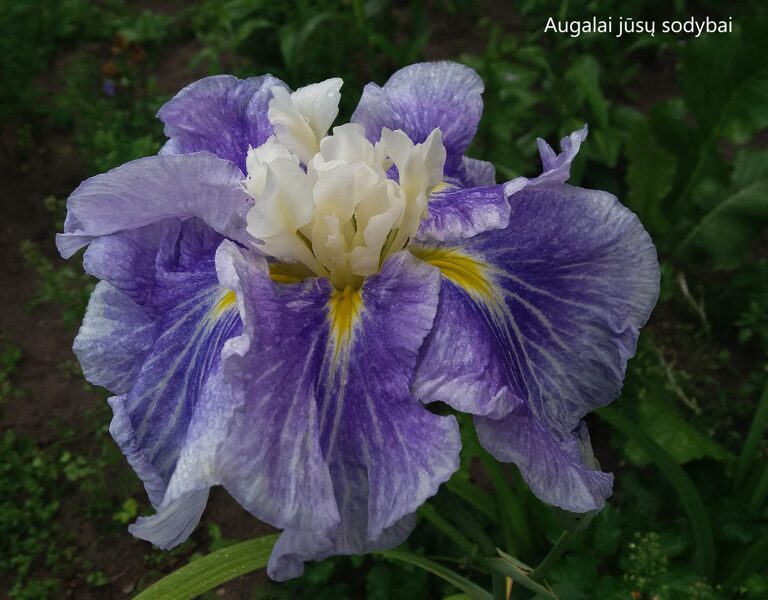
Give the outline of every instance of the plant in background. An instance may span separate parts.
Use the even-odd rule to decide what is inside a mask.
[[[415,524],[415,511],[459,468],[460,431],[449,409],[473,415],[479,443],[496,459],[515,463],[533,492],[546,502],[577,513],[600,509],[611,492],[612,476],[597,469],[583,417],[618,395],[626,362],[657,298],[659,275],[654,246],[637,219],[610,194],[567,186],[570,166],[586,136],[586,127],[563,140],[561,155],[540,141],[543,175],[496,184],[493,165],[463,156],[482,115],[482,82],[472,70],[454,63],[417,64],[397,72],[383,87],[368,85],[350,123],[327,133],[339,110],[339,78],[291,91],[271,75],[242,81],[230,76],[211,77],[189,85],[159,111],[169,139],[158,156],[135,161],[85,182],[71,195],[59,249],[66,258],[85,245],[84,269],[99,280],[74,347],[88,380],[114,391],[111,432],[144,483],[157,515],[139,518],[130,531],[166,549],[183,542],[198,522],[212,485],[223,485],[249,512],[284,530],[271,553],[269,574],[280,581],[300,575],[304,561],[389,548],[403,542]],[[531,569],[505,553],[496,559],[493,542],[482,541],[483,564],[538,591],[547,590],[526,575]],[[503,594],[503,578],[495,577],[496,593]]]

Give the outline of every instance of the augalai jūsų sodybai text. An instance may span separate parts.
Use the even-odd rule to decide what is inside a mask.
[[[585,34],[595,33],[612,34],[618,38],[630,34],[649,34],[654,37],[657,33],[688,34],[697,38],[706,33],[731,33],[733,24],[731,16],[726,20],[717,20],[707,17],[700,19],[693,17],[683,20],[666,20],[659,22],[652,20],[635,19],[628,17],[609,17],[602,19],[595,17],[585,20],[559,20],[549,17],[544,28],[544,33],[556,33],[565,34],[575,38]]]

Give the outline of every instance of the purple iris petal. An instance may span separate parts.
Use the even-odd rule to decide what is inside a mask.
[[[459,169],[458,180],[463,183],[465,187],[472,187],[491,186],[496,184],[496,175],[495,166],[489,162],[470,158],[465,156]]]
[[[455,419],[431,414],[410,395],[409,386],[419,347],[431,327],[438,300],[439,272],[403,252],[389,259],[380,273],[367,279],[361,291],[361,301],[352,308],[352,320],[334,310],[351,310],[343,301],[334,309],[333,289],[327,281],[314,279],[295,285],[276,285],[264,274],[252,278],[244,299],[246,322],[254,327],[248,350],[235,362],[247,396],[222,451],[226,486],[249,507],[268,500],[269,493],[281,494],[272,503],[285,499],[307,511],[326,511],[328,530],[288,528],[286,540],[302,539],[301,548],[285,540],[273,553],[270,574],[280,580],[296,574],[302,560],[351,552],[361,553],[376,545],[385,532],[430,497],[458,466],[459,439]],[[331,473],[332,491],[321,481],[322,473]],[[312,515],[296,515],[297,523],[307,522]],[[305,455],[316,445],[318,456]],[[342,521],[336,525],[331,518],[338,514]]]
[[[495,424],[486,419],[477,419],[481,440],[500,460],[515,460],[536,492],[546,500],[572,510],[598,507],[605,497],[605,477],[590,478],[592,494],[590,498],[574,485],[575,472],[583,468],[575,452],[562,453],[562,444],[569,444],[584,414],[615,399],[621,388],[626,362],[634,353],[639,328],[645,323],[658,297],[659,273],[655,250],[638,219],[609,194],[572,187],[558,182],[559,175],[549,175],[528,183],[510,197],[511,210],[508,226],[455,243],[416,248],[415,252],[434,264],[445,263],[443,295],[433,331],[424,346],[423,357],[414,381],[414,393],[426,402],[440,400],[467,412],[498,418],[509,412],[511,416]],[[535,460],[534,452],[553,457],[562,456],[562,461]],[[454,339],[461,351],[446,352],[446,341]],[[548,173],[567,172],[567,160]],[[463,394],[476,389],[475,406]],[[480,317],[470,323],[472,312]]]
[[[118,394],[125,393],[132,387],[156,336],[153,320],[144,308],[136,303],[127,295],[105,281],[101,281],[97,285],[90,299],[87,313],[74,344],[73,349],[81,364],[86,379],[95,385],[102,386]]]
[[[280,80],[269,75],[242,80],[230,75],[219,75],[204,78],[189,85],[161,107],[158,116],[165,124],[165,133],[169,139],[160,154],[183,154],[201,151],[207,151],[232,162],[245,172],[245,161],[249,145],[257,148],[274,132],[267,116],[268,103],[272,96],[271,89],[276,86],[287,87]]]
[[[597,470],[585,424],[581,423],[574,432],[565,434],[553,431],[534,415],[530,407],[524,404],[503,418],[475,417],[474,421],[480,442],[498,460],[516,463],[532,491],[543,501],[573,512],[585,512],[601,508],[612,491],[613,475]]]
[[[562,153],[557,154],[542,138],[537,140],[539,150],[543,165],[543,173],[535,178],[520,177],[505,183],[505,193],[509,196],[529,186],[544,186],[550,184],[564,183],[569,179],[571,165],[588,134],[588,126],[584,125],[582,129],[573,132],[561,140]]]
[[[233,164],[205,152],[179,156],[154,156],[136,160],[86,180],[70,196],[67,203],[68,212],[64,226],[64,234],[57,234],[57,245],[62,256],[67,258],[97,237],[137,228],[172,217],[183,219],[197,217],[217,232],[237,240],[246,239],[244,216],[252,202],[239,186],[243,174]]]
[[[214,266],[215,251],[223,238],[197,219],[171,219],[134,231],[122,232],[96,240],[88,250],[86,263],[99,272],[109,260],[116,260],[115,276],[103,273],[112,283],[103,282],[98,285],[103,292],[93,296],[75,348],[86,375],[91,381],[123,394],[109,400],[115,414],[110,430],[143,482],[158,515],[141,521],[133,530],[135,535],[146,538],[147,522],[152,523],[153,541],[165,547],[182,540],[193,528],[204,504],[207,488],[193,491],[184,502],[165,500],[166,491],[180,454],[186,443],[189,427],[201,397],[216,392],[210,388],[220,385],[221,353],[226,341],[239,335],[242,328],[237,306],[219,283]],[[146,277],[151,274],[150,293],[142,293],[129,276],[134,268]],[[146,255],[154,253],[149,270]],[[121,250],[126,250],[122,262],[117,258]]]
[[[510,209],[502,184],[484,187],[466,188],[450,188],[433,194],[429,200],[428,217],[421,222],[416,238],[421,242],[438,241],[450,241],[470,237],[487,230],[505,228],[508,223]]]
[[[278,581],[283,581],[303,575],[303,563],[312,560],[322,560],[331,556],[359,554],[394,547],[406,540],[416,523],[416,513],[407,514],[385,529],[373,540],[367,534],[369,518],[369,482],[365,468],[350,461],[333,463],[331,471],[337,493],[336,497],[341,515],[341,524],[331,535],[323,535],[292,529],[284,530],[273,549],[267,569],[269,576]]]
[[[372,82],[365,86],[360,102],[351,120],[364,126],[368,138],[373,141],[379,141],[382,128],[404,131],[415,142],[422,143],[435,128],[440,128],[447,155],[445,169],[445,176],[459,180],[462,174],[463,155],[476,132],[483,108],[481,95],[484,89],[483,82],[475,71],[461,64],[449,62],[435,62],[410,65],[394,73],[382,88]]]

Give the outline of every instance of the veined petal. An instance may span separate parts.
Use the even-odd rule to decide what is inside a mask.
[[[417,509],[458,466],[459,437],[455,419],[431,414],[410,395],[409,386],[421,343],[432,325],[439,291],[439,271],[401,252],[388,260],[380,273],[367,278],[361,290],[335,291],[325,279],[312,279],[293,285],[276,285],[266,275],[236,267],[244,295],[246,322],[254,329],[247,349],[229,359],[245,398],[219,456],[225,486],[244,505],[255,512],[266,505],[273,514],[283,506],[282,519],[295,521],[285,532],[286,540],[303,540],[301,549],[285,540],[282,553],[274,553],[271,571],[277,579],[296,575],[303,560],[348,552],[360,552],[379,543],[386,531]],[[318,509],[329,518],[321,522]]]
[[[369,485],[365,469],[350,462],[335,464],[332,473],[336,490],[344,493],[337,493],[337,500],[341,517],[341,522],[338,528],[330,535],[311,533],[295,529],[285,530],[279,538],[271,554],[267,569],[269,576],[276,581],[283,581],[300,576],[304,571],[303,563],[310,560],[319,561],[331,556],[357,554],[395,547],[404,541],[413,529],[416,522],[415,513],[408,514],[383,531],[374,539],[369,539],[367,534]]]
[[[458,177],[460,183],[465,187],[471,188],[473,187],[492,186],[496,184],[496,173],[495,166],[489,162],[470,158],[465,156],[462,162]]]
[[[370,140],[378,142],[383,128],[403,131],[416,143],[424,142],[436,127],[441,130],[447,155],[445,171],[448,176],[455,176],[462,165],[462,156],[476,132],[483,108],[481,95],[484,88],[483,82],[475,71],[461,64],[443,61],[411,65],[398,71],[381,87],[371,83],[366,86],[359,104],[352,117],[352,121],[363,125]]]
[[[99,284],[75,347],[84,370],[95,383],[109,386],[122,394],[109,400],[115,414],[109,429],[144,484],[151,501],[158,511],[157,515],[141,519],[132,529],[134,534],[165,548],[183,540],[194,527],[204,506],[209,484],[209,473],[195,474],[198,485],[182,494],[168,495],[168,486],[176,471],[180,454],[187,444],[191,424],[203,399],[217,395],[224,386],[221,375],[223,348],[228,339],[239,336],[242,328],[234,292],[220,285],[214,266],[214,253],[223,238],[195,218],[182,222],[166,221],[154,242],[153,282],[150,294],[132,294],[135,300],[105,281]],[[139,237],[125,232],[101,239],[93,249],[112,255],[139,239],[148,242],[149,230],[145,229]],[[149,252],[148,247],[142,251],[139,263],[128,257],[128,266],[119,271],[116,283],[122,284],[132,265],[147,262],[143,255]],[[107,354],[124,373],[122,380],[115,377],[107,364]],[[97,251],[92,264],[102,264]]]
[[[79,360],[86,378],[90,383],[104,387],[117,394],[127,393],[133,385],[143,362],[153,343],[156,336],[153,320],[143,307],[105,281],[100,281],[91,296],[83,323],[73,345],[73,349]]]
[[[294,319],[291,310],[285,310],[276,297],[281,289],[271,281],[265,260],[226,241],[216,254],[220,280],[236,292],[244,324],[242,335],[230,341],[224,351],[224,376],[227,384],[205,397],[190,428],[189,439],[180,459],[178,473],[169,486],[169,497],[177,496],[199,485],[186,474],[210,473],[214,482],[222,484],[243,506],[257,517],[278,527],[295,527],[312,531],[326,531],[338,525],[339,516],[333,493],[331,478],[321,450],[318,411],[314,398],[314,378],[319,368],[320,352],[304,361],[306,350],[295,355],[293,345],[300,340],[310,349],[319,347],[325,321],[325,304],[313,288],[293,294],[293,302],[302,305],[304,319]]]
[[[165,133],[169,139],[160,154],[183,154],[201,151],[207,151],[232,162],[245,172],[245,159],[249,146],[257,147],[264,143],[273,131],[267,116],[267,109],[274,87],[286,88],[284,83],[269,75],[242,80],[230,75],[218,75],[201,79],[187,86],[161,107],[158,116],[165,124]]]
[[[148,225],[167,218],[187,219],[195,216],[220,234],[238,240],[245,240],[245,215],[251,203],[240,185],[243,174],[235,165],[205,152],[179,156],[156,156],[139,159],[87,180],[80,185],[69,198],[67,204],[68,211],[63,234],[57,235],[57,247],[66,259],[95,238]]]
[[[508,225],[510,209],[502,184],[484,187],[466,188],[449,187],[430,196],[428,206],[428,217],[421,221],[416,239],[421,242],[448,242],[470,237],[487,230],[504,228]]]
[[[177,219],[166,219],[140,228],[123,231],[94,239],[84,253],[83,266],[87,273],[101,280],[108,282],[139,305],[147,306],[155,286],[155,266],[164,236],[170,236],[174,240],[178,238],[181,222]]]
[[[654,245],[636,217],[609,194],[554,183],[529,187],[512,195],[509,225],[504,229],[492,230],[454,244],[415,247],[413,251],[442,270],[444,278],[453,284],[444,287],[436,324],[427,342],[414,382],[414,393],[424,401],[441,400],[468,412],[498,418],[508,413],[519,414],[522,399],[536,422],[561,441],[570,436],[586,413],[613,400],[619,394],[627,360],[634,354],[639,328],[645,323],[658,297],[659,272]],[[461,395],[472,389],[491,390],[506,406],[475,395],[476,407]],[[467,352],[443,353],[440,340],[467,340]],[[516,446],[496,456],[523,456],[523,441],[506,435],[503,439]],[[470,347],[481,348],[485,356],[479,359],[471,356]],[[485,374],[478,376],[483,359],[491,363]],[[481,317],[469,325],[467,315],[474,311]],[[546,435],[529,438],[546,442]],[[521,458],[518,466],[525,471],[526,464]],[[455,308],[462,302],[472,307]]]
[[[582,129],[573,132],[561,140],[562,153],[558,154],[541,138],[537,140],[539,150],[543,165],[543,173],[537,177],[532,179],[520,177],[505,183],[505,195],[510,196],[526,188],[551,185],[556,185],[564,183],[569,179],[571,165],[588,134],[588,127],[586,123]]]
[[[475,417],[474,421],[481,444],[497,459],[517,464],[525,481],[540,499],[550,504],[572,512],[586,512],[600,509],[612,492],[613,476],[597,469],[592,452],[586,427],[583,423],[571,434],[557,434],[536,418],[528,406],[523,404],[504,418]]]

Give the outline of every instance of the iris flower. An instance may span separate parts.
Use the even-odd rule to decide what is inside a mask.
[[[84,269],[99,279],[74,347],[88,381],[113,391],[111,432],[144,485],[156,514],[139,518],[129,531],[165,549],[183,542],[198,523],[212,485],[222,485],[249,513],[283,530],[269,563],[269,575],[281,581],[301,574],[304,561],[391,547],[404,541],[415,523],[415,511],[459,468],[460,436],[455,416],[427,408],[435,402],[472,415],[480,442],[498,460],[515,463],[533,492],[544,501],[577,513],[600,508],[612,491],[612,476],[597,469],[583,417],[618,396],[627,363],[658,295],[659,271],[654,246],[638,219],[610,194],[566,185],[572,162],[587,134],[587,127],[564,138],[560,154],[539,140],[543,174],[496,184],[493,165],[464,155],[481,119],[483,83],[473,70],[453,62],[414,64],[395,73],[383,87],[368,84],[350,123],[329,130],[337,115],[342,80],[332,79],[292,91],[271,75],[243,80],[230,76],[207,77],[188,86],[159,110],[168,139],[158,155],[140,159],[83,182],[68,199],[68,216],[57,246],[66,258],[85,246]]]

